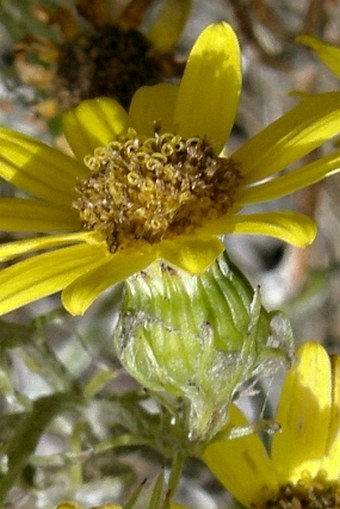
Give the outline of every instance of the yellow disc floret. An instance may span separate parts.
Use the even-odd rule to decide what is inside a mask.
[[[281,486],[275,498],[266,502],[264,505],[263,509],[335,509],[340,507],[340,487],[337,482],[326,482],[326,480],[321,477],[314,480],[306,478],[301,480],[295,484],[291,483]]]
[[[101,232],[112,252],[126,248],[138,240],[143,240],[151,244],[182,234],[191,232],[203,224],[207,219],[212,219],[226,213],[233,205],[233,197],[240,181],[240,172],[232,160],[217,156],[208,140],[197,137],[185,139],[178,135],[170,133],[161,134],[156,126],[154,136],[149,138],[138,136],[134,129],[130,129],[107,146],[97,148],[94,153],[85,158],[85,163],[91,170],[90,176],[78,183],[77,188],[79,195],[73,206],[79,210],[81,222],[85,230]]]

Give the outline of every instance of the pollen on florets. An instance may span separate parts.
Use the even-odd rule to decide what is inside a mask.
[[[340,506],[340,487],[337,482],[329,483],[323,481],[325,480],[307,480],[303,479],[295,485],[289,484],[282,486],[274,499],[267,501],[263,508],[264,509],[338,509]]]
[[[84,161],[91,171],[89,177],[79,182],[76,189],[79,195],[73,206],[79,210],[80,219],[85,230],[100,232],[104,237],[111,252],[131,246],[135,241],[142,240],[152,244],[183,234],[191,233],[206,221],[224,215],[233,205],[233,197],[241,179],[239,171],[232,160],[216,156],[211,144],[205,139],[194,137],[187,139],[171,133],[160,134],[156,127],[153,138],[140,137],[132,128],[105,147],[98,147],[93,154],[86,157]]]

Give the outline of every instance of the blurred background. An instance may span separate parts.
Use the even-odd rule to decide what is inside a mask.
[[[121,287],[117,286],[103,294],[82,318],[69,317],[61,308],[58,296],[49,298],[9,314],[0,320],[0,498],[8,509],[51,509],[62,498],[74,498],[89,506],[112,500],[123,501],[129,489],[144,478],[155,476],[163,460],[159,451],[131,444],[127,447],[122,438],[134,425],[136,434],[143,420],[144,399],[136,385],[119,367],[112,351],[111,338],[121,297]],[[66,1],[0,0],[0,124],[40,138],[48,143],[64,148],[60,127],[60,112],[83,94],[82,84],[92,76],[85,66],[96,36],[106,25],[133,28],[145,37],[153,58],[157,57],[156,74],[146,79],[165,79],[176,82],[180,77],[186,57],[200,31],[211,22],[225,20],[231,24],[239,37],[243,58],[243,88],[238,116],[227,149],[231,151],[298,102],[296,91],[310,93],[337,90],[338,81],[310,50],[295,41],[299,34],[308,34],[340,46],[340,3],[335,0],[192,0],[190,11],[183,12],[183,30],[171,48],[153,50],[154,33],[152,29],[162,7],[161,1]],[[340,298],[340,176],[334,176],[301,192],[265,207],[295,209],[313,216],[319,224],[319,233],[313,245],[306,249],[297,249],[265,237],[225,237],[225,244],[231,256],[255,286],[260,285],[263,302],[269,310],[279,308],[287,312],[292,324],[297,343],[313,338],[319,340],[332,352],[339,352],[340,330],[339,302]],[[181,489],[182,500],[193,506],[213,509],[228,504],[228,497],[198,460],[192,460],[186,470]],[[66,68],[75,62],[81,79],[76,90]],[[12,196],[13,188],[1,181],[1,196]],[[119,61],[121,46],[116,46],[108,61]],[[0,233],[0,243],[12,238],[6,233]],[[134,417],[133,404],[138,401],[139,415]],[[327,149],[327,145],[309,158],[317,157]],[[9,469],[9,460],[15,457],[15,465]],[[32,437],[26,434],[31,425]]]

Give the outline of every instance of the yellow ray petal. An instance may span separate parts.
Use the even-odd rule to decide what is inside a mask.
[[[79,161],[83,161],[84,156],[92,153],[96,147],[106,145],[127,128],[128,117],[124,109],[120,106],[118,102],[112,99],[101,98],[86,100],[79,104],[79,106],[64,113],[63,118],[63,130],[67,140],[72,150]]]
[[[340,93],[333,92],[306,98],[297,106],[268,126],[248,141],[232,155],[233,160],[240,165],[245,184],[255,182],[275,173],[279,170],[288,166],[339,133],[340,103]]]
[[[153,86],[147,86],[139,88],[135,94],[132,100],[129,113],[130,121],[130,125],[135,128],[137,132],[149,136],[154,136],[154,123],[159,121],[162,131],[168,131],[173,132],[174,128],[173,123],[173,114],[178,90],[177,86],[166,83]]]
[[[321,345],[316,342],[307,342],[300,347],[297,354],[298,362],[291,368],[286,377],[282,391],[276,417],[277,422],[281,425],[282,432],[274,435],[272,442],[272,460],[275,466],[280,484],[284,484],[290,481],[295,482],[301,478],[305,472],[310,472],[311,478],[315,476],[319,469],[321,461],[325,454],[330,420],[331,398],[331,371],[329,357]]]
[[[91,304],[98,296],[98,295],[111,286],[125,279],[131,275],[147,267],[155,258],[155,254],[154,250],[149,250],[144,253],[141,253],[135,250],[126,250],[115,254],[111,256],[109,261],[78,278],[65,289],[62,294],[62,301],[65,308],[73,315],[80,315],[84,313]]]
[[[2,262],[7,261],[29,252],[36,251],[69,244],[73,244],[86,241],[92,234],[88,232],[80,232],[76,233],[71,233],[59,235],[52,235],[15,241],[9,242],[4,244],[0,244],[0,261]]]
[[[181,135],[186,138],[197,135],[208,138],[213,144],[216,151],[221,151],[230,133],[238,106],[241,83],[241,69],[239,45],[235,34],[231,27],[225,22],[220,22],[205,29],[197,39],[189,56],[185,71],[180,85],[176,107],[174,121]]]
[[[203,455],[203,459],[213,473],[219,480],[232,494],[237,500],[247,507],[255,507],[264,506],[263,502],[273,496],[278,491],[278,485],[273,467],[263,444],[255,433],[231,440],[216,441],[207,447]],[[230,423],[235,427],[248,425],[249,424],[241,411],[232,405],[231,410]]]
[[[253,204],[273,200],[278,198],[295,192],[319,181],[324,178],[334,174],[340,171],[340,151],[335,151],[328,155],[305,165],[296,170],[290,172],[261,184],[246,188],[242,188],[236,199],[238,204],[244,205],[247,204]]]
[[[79,229],[80,225],[77,212],[68,205],[66,207],[59,205],[55,205],[41,201],[18,198],[0,198],[0,229],[6,231],[29,232],[75,231]]]
[[[64,204],[70,203],[75,196],[74,189],[76,178],[84,175],[84,166],[79,164],[76,160],[57,150],[50,147],[39,141],[17,132],[6,129],[0,129],[0,176],[20,189],[37,197],[44,199],[49,202]]]
[[[159,52],[164,53],[170,52],[177,43],[184,28],[190,12],[191,6],[191,0],[165,0],[161,6],[155,20],[149,29],[147,34],[148,38]]]
[[[316,235],[317,230],[316,223],[309,217],[296,212],[286,211],[279,211],[275,212],[261,213],[246,215],[241,215],[227,216],[208,222],[200,231],[205,234],[209,233],[218,235],[229,234],[259,234],[274,237],[299,247],[304,247],[312,242]]]
[[[15,264],[1,271],[0,272],[0,315],[9,312],[26,304],[57,292],[64,288],[78,277],[105,262],[108,255],[106,249],[86,244],[79,244],[39,255]]]
[[[321,461],[320,472],[327,472],[327,478],[338,482],[340,478],[340,356],[331,356],[332,372],[332,406],[328,434],[326,452],[326,457]]]
[[[224,249],[224,244],[216,237],[206,235],[205,236],[195,237],[177,237],[175,241],[169,241],[167,240],[160,243],[158,247],[158,258],[162,259],[192,274],[197,274],[202,272],[214,262]]]
[[[336,76],[340,78],[340,48],[334,46],[326,43],[316,38],[306,35],[302,35],[296,38],[297,42],[299,42],[313,49],[317,54],[320,59]]]

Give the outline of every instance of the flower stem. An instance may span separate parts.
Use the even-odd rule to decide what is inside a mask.
[[[169,481],[169,491],[170,497],[172,497],[176,491],[177,487],[182,475],[182,473],[186,458],[186,455],[181,452],[177,452],[173,459],[171,467],[171,471]]]

